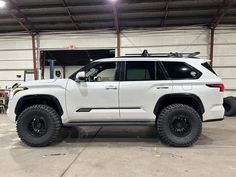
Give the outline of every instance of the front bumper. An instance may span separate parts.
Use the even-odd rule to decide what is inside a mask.
[[[15,106],[16,103],[11,100],[9,100],[7,112],[7,115],[10,121],[15,122],[16,120],[15,108],[16,104]]]

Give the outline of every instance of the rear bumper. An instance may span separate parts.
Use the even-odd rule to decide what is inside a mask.
[[[223,120],[224,118],[224,112],[225,112],[224,108],[222,104],[218,104],[220,105],[214,105],[209,109],[210,108],[206,109],[205,108],[205,113],[203,115],[203,122],[216,121]]]

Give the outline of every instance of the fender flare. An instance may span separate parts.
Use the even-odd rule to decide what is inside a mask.
[[[169,94],[165,95],[160,98],[159,99],[157,102],[153,111],[154,114],[156,114],[164,101],[167,100],[175,99],[178,98],[182,98],[193,99],[197,102],[201,112],[199,113],[203,114],[205,111],[203,104],[201,100],[197,95],[189,93],[172,93],[174,94]]]
[[[63,116],[63,110],[59,101],[56,97],[52,95],[42,94],[37,94],[35,95],[30,95],[24,96],[19,99],[15,108],[15,115],[16,113],[16,116],[19,111],[21,107],[21,103],[24,101],[33,99],[37,100],[35,99],[42,99],[49,100],[53,101],[56,105],[61,116],[62,114]]]

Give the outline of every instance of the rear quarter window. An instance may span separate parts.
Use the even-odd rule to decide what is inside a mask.
[[[206,62],[204,63],[201,64],[201,65],[213,73],[213,74],[217,75],[210,65]]]
[[[202,74],[202,73],[192,66],[184,62],[177,62],[165,61],[167,62],[162,62],[163,65],[170,78],[174,80],[191,79],[198,79]]]

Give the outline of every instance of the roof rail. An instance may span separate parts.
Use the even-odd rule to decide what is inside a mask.
[[[192,58],[196,58],[196,56],[200,54],[200,52],[188,53],[180,53],[176,52],[172,53],[174,52],[166,53],[149,53],[147,52],[149,51],[145,50],[141,53],[143,54],[126,54],[126,56],[132,57],[133,55],[133,57],[137,56],[144,57],[171,57],[180,58],[185,57]]]

